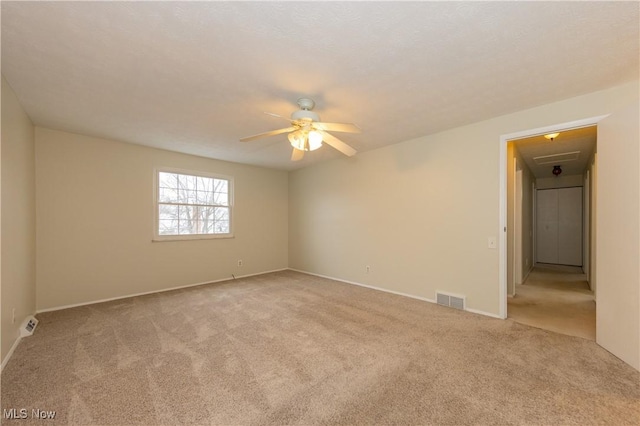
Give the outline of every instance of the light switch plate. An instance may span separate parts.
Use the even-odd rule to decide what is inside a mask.
[[[489,237],[488,240],[488,248],[491,249],[496,249],[497,247],[497,241],[496,237]]]

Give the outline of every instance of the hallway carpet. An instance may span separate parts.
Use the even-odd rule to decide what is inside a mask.
[[[590,289],[585,276],[580,268],[556,265],[537,264],[528,277],[524,284],[516,286],[516,296],[508,299],[508,318],[520,323],[560,333],[592,340],[596,339],[596,307],[593,293]]]
[[[640,423],[640,374],[593,342],[394,295],[285,270],[265,275],[42,314],[35,334],[23,340],[2,373],[2,408],[55,410],[55,421],[3,419],[3,424],[146,425],[282,425],[289,424],[312,425],[417,425],[587,425],[591,424],[636,425]]]

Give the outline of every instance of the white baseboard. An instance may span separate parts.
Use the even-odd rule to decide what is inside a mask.
[[[0,373],[2,371],[10,359],[20,342],[21,342],[22,338],[21,336],[18,336],[14,343],[5,357],[2,361],[0,369]]]
[[[163,289],[137,293],[92,301],[37,310],[36,313],[42,313],[107,302],[152,294],[217,283],[228,281],[235,279],[245,278],[288,270],[353,285],[423,301],[436,304],[436,301],[428,298],[391,290],[370,285],[329,276],[291,268],[282,268],[273,270],[227,278],[210,281],[179,286]],[[2,362],[0,371],[5,367],[22,338],[18,336],[16,340]],[[467,308],[465,311],[494,318],[501,319],[498,315],[479,310]]]
[[[333,277],[310,272],[296,269],[292,268],[288,268],[289,270],[336,281],[384,292],[402,296],[427,302],[437,304],[435,300],[423,297],[405,293],[395,291],[383,288],[356,282]],[[479,310],[466,308],[465,311],[476,314],[492,317],[492,318],[503,319],[498,315]]]
[[[158,293],[176,290],[204,285],[217,283],[266,274],[288,270],[288,268],[279,269],[250,274],[235,276],[230,277],[232,278],[224,278],[216,280],[178,286],[169,288],[149,291],[102,299],[74,304],[72,304],[36,310],[36,313],[43,313],[90,305],[107,302],[124,299]]]
[[[503,318],[496,314],[490,313],[485,311],[468,308],[467,307],[466,311],[472,313],[490,317],[503,320],[507,318]]]
[[[435,300],[424,297],[396,291],[370,285],[329,276],[291,268],[283,268],[279,269],[250,274],[204,282],[190,284],[163,289],[137,293],[85,302],[54,307],[37,310],[36,313],[42,313],[55,311],[77,307],[90,305],[124,299],[176,290],[192,287],[229,281],[236,279],[244,278],[289,270],[336,281],[397,295],[436,304]],[[498,315],[479,310],[467,308],[466,311],[473,313],[500,319]],[[7,360],[17,345],[17,341],[6,358]]]

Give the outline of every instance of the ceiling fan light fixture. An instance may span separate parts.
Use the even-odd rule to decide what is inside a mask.
[[[316,131],[311,131],[308,133],[309,149],[310,151],[314,151],[322,146],[323,138],[321,133]]]
[[[304,151],[305,151],[305,136],[303,132],[299,130],[298,130],[288,134],[288,138],[292,146],[293,147],[299,150]]]
[[[293,132],[289,133],[288,138],[292,146],[297,149],[303,151],[313,151],[321,147],[323,142],[321,133],[316,131],[297,130]]]
[[[548,140],[553,141],[559,134],[560,133],[550,133],[543,136]]]

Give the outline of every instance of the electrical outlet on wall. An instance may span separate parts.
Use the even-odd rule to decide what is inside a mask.
[[[244,266],[243,265],[243,261],[242,260],[238,260],[237,262],[237,266],[240,267]]]
[[[367,265],[366,266],[365,270],[366,268],[366,273],[369,273],[370,271],[370,267],[371,266]]]

